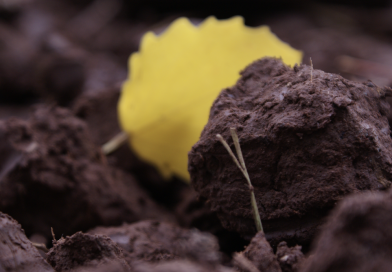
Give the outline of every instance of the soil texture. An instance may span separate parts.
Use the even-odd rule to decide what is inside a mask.
[[[28,234],[41,234],[50,238],[50,230],[52,226],[57,234],[71,235],[77,231],[84,231],[98,225],[119,225],[124,222],[134,222],[142,219],[155,218],[174,220],[172,216],[162,208],[158,206],[138,184],[132,175],[108,165],[98,146],[94,144],[90,137],[85,123],[71,114],[68,110],[56,107],[38,107],[29,121],[14,119],[0,122],[0,131],[5,139],[1,144],[12,148],[7,152],[1,155],[4,162],[1,171],[2,178],[0,185],[0,209],[10,214],[24,226]]]
[[[126,262],[121,248],[116,245],[111,239],[105,236],[86,234],[79,232],[71,236],[66,237],[54,242],[54,246],[50,250],[47,255],[47,260],[57,272],[70,271],[83,271],[84,268],[95,268],[103,266],[107,269],[117,268],[115,271],[122,271],[126,272],[131,271],[131,266]]]
[[[261,272],[281,272],[281,270],[277,258],[274,254],[273,250],[268,242],[265,237],[264,233],[260,231],[253,237],[250,243],[247,247],[243,252],[243,255],[252,262],[257,269]]]
[[[117,227],[99,227],[90,231],[88,233],[108,236],[124,250],[127,261],[132,264],[139,262],[158,263],[166,261],[185,259],[192,260],[200,263],[209,264],[217,264],[221,262],[222,258],[217,240],[212,234],[200,232],[196,229],[184,229],[170,223],[155,221],[142,221],[134,224],[127,224]]]
[[[302,248],[301,246],[297,245],[293,247],[288,247],[286,242],[283,241],[278,244],[276,255],[280,266],[282,270],[282,272],[297,272],[301,271],[301,267],[304,262],[305,258],[305,257],[301,250]]]
[[[244,237],[252,237],[255,233],[248,186],[244,177],[215,135],[221,134],[234,150],[229,128],[237,129],[244,158],[254,189],[260,214],[268,240],[275,246],[282,240],[295,244],[305,244],[309,242],[328,211],[347,194],[368,190],[384,190],[389,188],[392,178],[392,141],[387,116],[389,105],[384,98],[392,93],[389,88],[380,88],[371,82],[359,83],[347,80],[338,75],[326,73],[306,65],[287,67],[279,59],[265,58],[253,63],[241,72],[241,77],[234,87],[223,90],[212,106],[208,123],[203,131],[200,139],[193,147],[189,154],[189,169],[192,185],[201,196],[209,201],[212,211],[217,212],[223,226],[227,229],[241,233]]]
[[[171,261],[163,263],[158,265],[148,264],[143,264],[136,267],[135,272],[191,272],[234,272],[234,270],[230,268],[219,265],[212,266],[212,265],[205,264],[188,261],[182,260],[176,261]]]
[[[347,198],[333,211],[323,229],[314,246],[314,250],[305,264],[304,272],[317,271],[321,272],[328,271],[343,271],[347,272],[354,271],[389,271],[392,264],[391,256],[392,252],[392,197],[390,193],[378,192],[369,192],[351,196]]]
[[[38,251],[27,238],[23,230],[18,222],[7,215],[0,212],[0,271],[3,272],[7,271],[22,272],[53,272],[55,271],[38,252]]]
[[[392,105],[389,89],[376,86],[392,86],[392,35],[391,4],[389,0],[295,1],[214,1],[38,0],[0,1],[0,271],[145,272],[252,272],[275,271],[289,272],[328,271],[391,271],[391,224],[391,134],[386,119],[392,120],[386,101]],[[304,53],[302,63],[309,63],[311,57],[316,71],[305,65],[290,68],[273,59],[260,60],[246,68],[236,86],[224,90],[213,106],[209,122],[200,141],[189,155],[194,189],[179,179],[165,181],[154,167],[143,161],[125,144],[110,154],[102,154],[101,146],[120,132],[116,110],[121,87],[129,72],[127,65],[131,53],[138,50],[142,35],[149,31],[160,35],[175,18],[188,17],[195,26],[211,15],[224,19],[240,15],[248,26],[268,25],[278,38]],[[256,233],[246,181],[214,134],[222,134],[234,151],[229,127],[236,128],[256,194],[258,206],[266,234]],[[52,241],[51,226],[59,240]]]

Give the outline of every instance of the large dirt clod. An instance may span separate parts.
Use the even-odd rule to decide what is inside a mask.
[[[390,108],[384,97],[391,94],[390,89],[377,87],[372,82],[358,83],[346,80],[340,76],[313,69],[309,66],[303,65],[292,68],[285,66],[279,59],[265,58],[253,63],[241,72],[241,77],[234,87],[223,90],[212,106],[208,123],[203,131],[200,139],[193,147],[189,154],[189,169],[192,184],[201,196],[209,201],[213,211],[217,213],[224,227],[232,231],[236,231],[249,238],[256,233],[251,210],[249,189],[242,174],[216,136],[221,133],[234,151],[229,129],[233,127],[237,129],[244,158],[254,189],[262,222],[264,226],[267,239],[275,246],[282,240],[292,243],[302,244],[309,242],[315,231],[326,214],[338,201],[348,194],[366,190],[383,190],[390,186],[392,178],[392,141],[386,115]]]
[[[0,271],[3,272],[7,271],[22,272],[54,272],[53,268],[41,256],[38,251],[28,239],[18,222],[13,219],[9,216],[0,212]]]
[[[132,175],[111,167],[107,165],[99,147],[92,142],[85,123],[81,120],[75,117],[66,109],[54,107],[38,107],[30,121],[15,119],[0,122],[0,135],[3,139],[0,145],[11,146],[11,150],[1,154],[2,165],[0,169],[0,210],[8,213],[22,224],[28,236],[36,232],[50,238],[50,230],[52,226],[56,234],[70,235],[78,231],[84,231],[99,225],[119,225],[125,222],[133,222],[143,219],[164,219],[171,220],[171,215],[152,201],[144,190],[138,186],[137,182]]]

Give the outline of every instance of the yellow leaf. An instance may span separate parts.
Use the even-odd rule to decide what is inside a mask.
[[[220,21],[213,17],[209,17],[200,26],[194,26],[185,18],[181,18],[172,23],[163,35],[157,36],[150,32],[144,35],[139,52],[132,54],[129,65],[130,69],[129,79],[124,83],[118,109],[120,121],[123,129],[130,135],[130,143],[132,148],[141,158],[150,162],[157,166],[161,173],[167,178],[174,174],[185,180],[189,180],[189,174],[187,170],[187,154],[199,138],[202,130],[207,122],[211,105],[222,89],[234,85],[239,77],[239,72],[254,60],[267,56],[281,57],[286,64],[293,65],[301,61],[302,53],[281,42],[266,26],[255,28],[245,27],[242,16]]]

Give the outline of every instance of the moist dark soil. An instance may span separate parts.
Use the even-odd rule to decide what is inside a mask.
[[[388,271],[392,265],[392,261],[390,257],[392,253],[392,239],[391,230],[392,214],[391,210],[392,197],[390,193],[376,192],[369,192],[351,196],[342,201],[329,217],[328,223],[323,228],[321,233],[314,243],[313,248],[313,253],[306,262],[306,266],[303,271]]]
[[[199,141],[194,145],[189,155],[189,170],[193,187],[210,202],[212,210],[216,212],[224,227],[250,237],[256,234],[250,202],[250,192],[244,177],[216,136],[221,133],[234,150],[229,130],[233,127],[237,129],[244,158],[254,189],[260,214],[268,240],[276,245],[283,240],[300,244],[309,242],[328,211],[346,195],[365,190],[385,190],[390,187],[392,176],[392,141],[387,116],[389,106],[384,97],[391,94],[390,89],[378,87],[371,82],[359,83],[347,80],[336,74],[331,74],[303,65],[290,68],[277,59],[265,58],[253,63],[241,72],[241,78],[234,87],[223,90],[212,106],[208,123],[204,129]]]
[[[39,253],[26,236],[20,224],[16,220],[5,214],[0,212],[0,271],[35,272],[54,272],[54,270]]]
[[[126,258],[129,263],[143,262],[154,263],[166,261],[170,260],[187,259],[202,263],[211,264],[219,264],[222,258],[216,237],[208,233],[203,233],[195,229],[183,229],[173,224],[156,221],[143,221],[137,223],[115,227],[104,228],[99,227],[88,232],[94,234],[105,235],[109,237],[121,247],[126,253]]]
[[[252,239],[250,243],[247,247],[243,252],[244,256],[251,261],[260,272],[268,272],[266,271],[275,272],[280,272],[281,270],[277,258],[274,253],[263,232],[258,232]]]
[[[302,248],[301,246],[297,245],[293,247],[288,247],[286,242],[284,241],[279,243],[276,254],[279,264],[281,268],[282,272],[296,272],[300,271],[304,262],[305,258],[305,257],[301,250]]]
[[[116,271],[131,271],[131,268],[125,259],[121,248],[114,243],[110,238],[104,236],[85,234],[79,232],[69,237],[63,238],[57,241],[54,241],[54,245],[47,254],[47,260],[57,272],[68,271],[80,268],[88,267],[107,266],[114,266],[120,269]]]
[[[155,272],[310,271],[390,271],[389,193],[356,194],[365,191],[389,190],[390,177],[389,144],[385,115],[392,121],[384,96],[389,90],[375,86],[392,86],[392,61],[390,0],[334,1],[333,5],[326,1],[215,1],[34,0],[0,1],[0,271],[42,271]],[[251,27],[266,24],[281,39],[304,53],[303,63],[312,58],[315,69],[310,81],[310,67],[300,66],[293,70],[275,61],[247,68],[237,86],[223,92],[213,109],[210,119],[229,123],[218,123],[203,148],[205,163],[199,163],[201,179],[194,183],[199,192],[179,179],[164,180],[153,166],[140,160],[126,144],[107,156],[101,153],[101,146],[120,132],[116,109],[122,83],[127,77],[128,56],[138,49],[141,36],[148,31],[162,33],[174,18],[186,16],[196,24],[212,14],[221,20],[240,14]],[[245,180],[213,134],[221,133],[233,148],[228,132],[229,126],[236,126],[257,196],[259,207],[266,233],[256,233],[249,203],[249,192]],[[44,245],[32,244],[29,240],[45,244],[50,250],[47,256]],[[52,237],[51,226],[58,241]],[[326,73],[341,74],[344,78]],[[345,201],[346,194],[354,194]]]
[[[70,235],[80,230],[85,231],[98,225],[119,225],[124,222],[134,222],[142,219],[153,218],[175,220],[173,216],[157,205],[139,185],[131,174],[109,166],[99,147],[94,144],[89,135],[86,124],[81,120],[75,117],[67,110],[62,108],[42,106],[37,108],[29,121],[14,119],[0,122],[0,130],[2,137],[1,145],[8,151],[1,154],[3,165],[1,169],[0,198],[0,209],[4,212],[11,214],[24,226],[28,235],[37,233],[50,237],[51,226],[58,235]]]

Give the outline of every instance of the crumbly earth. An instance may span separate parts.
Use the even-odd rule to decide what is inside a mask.
[[[285,243],[284,241],[279,243],[276,254],[279,264],[281,268],[282,272],[297,272],[301,271],[301,266],[303,263],[305,259],[305,257],[301,250],[301,246],[297,245],[293,247],[288,247],[286,241]]]
[[[0,271],[3,272],[7,271],[22,272],[54,272],[54,270],[39,253],[37,249],[32,244],[28,239],[20,225],[12,218],[4,213],[0,212]]]
[[[125,259],[121,248],[116,245],[111,239],[105,236],[86,234],[79,232],[71,236],[68,236],[57,241],[47,254],[47,260],[57,272],[67,271],[82,270],[84,268],[91,268],[93,267],[98,268],[102,266],[110,267],[114,267],[120,272],[125,271],[123,272],[131,271],[131,268]]]
[[[172,261],[156,264],[141,264],[135,268],[135,272],[185,272],[183,271],[190,272],[234,272],[234,270],[230,268],[219,265],[215,265],[199,263],[183,260],[175,260],[177,261]]]
[[[192,184],[202,197],[208,200],[213,211],[217,213],[224,227],[230,230],[239,232],[246,237],[252,237],[256,232],[253,220],[248,186],[242,174],[216,136],[221,133],[234,151],[229,129],[232,127],[237,129],[244,158],[254,189],[260,214],[268,240],[275,246],[282,240],[292,243],[302,244],[309,242],[315,231],[326,214],[338,201],[348,194],[366,190],[383,190],[389,187],[392,179],[392,140],[386,115],[390,108],[384,97],[391,94],[390,89],[377,87],[372,82],[358,83],[347,80],[338,75],[322,72],[305,65],[297,66],[292,69],[286,66],[278,59],[264,58],[253,63],[241,72],[241,77],[234,87],[223,90],[212,106],[208,123],[203,131],[200,139],[193,147],[189,154],[189,169]]]
[[[322,232],[315,243],[314,248],[305,264],[304,272],[317,271],[322,272],[330,271],[338,272],[342,271],[349,272],[354,271],[358,272],[373,271],[390,271],[392,264],[392,196],[390,192],[386,193],[382,192],[369,192],[348,197],[332,212],[327,223],[323,228]]]
[[[281,272],[281,270],[277,258],[274,254],[273,250],[268,242],[265,237],[265,235],[261,230],[252,239],[250,243],[243,252],[243,255],[254,264],[255,267],[261,272]]]
[[[195,229],[187,230],[170,223],[148,220],[116,227],[99,227],[88,232],[94,234],[105,235],[109,237],[121,247],[126,253],[126,257],[129,263],[141,262],[156,263],[166,261],[182,259],[188,259],[207,264],[216,264],[221,261],[221,257],[217,240],[212,234],[201,232]]]
[[[39,233],[49,238],[51,226],[57,235],[70,235],[78,231],[86,230],[99,225],[119,225],[123,222],[133,222],[144,219],[153,218],[172,220],[171,216],[162,208],[155,204],[143,189],[139,187],[133,176],[120,170],[108,166],[99,148],[91,140],[85,123],[71,114],[68,110],[56,107],[38,107],[29,122],[15,119],[0,122],[0,135],[3,139],[0,145],[9,146],[8,151],[0,154],[0,161],[4,162],[0,169],[0,210],[9,214],[22,224],[28,235]]]

